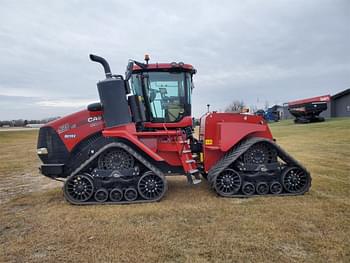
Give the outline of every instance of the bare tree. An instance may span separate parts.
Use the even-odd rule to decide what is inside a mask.
[[[240,101],[236,100],[234,101],[225,108],[225,112],[229,112],[238,113],[242,111],[244,107],[245,106],[243,101]]]
[[[266,99],[264,107],[265,112],[269,107],[269,103]]]
[[[257,112],[258,108],[256,105],[251,105],[250,108],[252,113],[253,113]]]

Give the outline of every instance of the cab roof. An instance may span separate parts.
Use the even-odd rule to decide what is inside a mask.
[[[195,75],[196,71],[193,66],[189,64],[185,64],[181,62],[179,63],[173,62],[171,63],[160,63],[144,64],[145,68],[141,68],[141,67],[135,64],[134,64],[133,68],[133,72],[138,72],[157,71],[166,71],[170,70],[179,71],[189,72]]]

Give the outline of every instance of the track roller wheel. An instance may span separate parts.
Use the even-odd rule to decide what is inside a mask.
[[[127,188],[124,193],[124,196],[127,201],[135,201],[137,199],[138,195],[137,190],[134,188]]]
[[[94,197],[96,201],[101,203],[107,201],[108,197],[108,191],[106,189],[102,188],[101,188],[99,189],[95,192],[95,193]]]
[[[116,202],[118,202],[122,200],[123,196],[123,192],[122,190],[118,188],[115,188],[111,190],[109,196],[111,201]]]
[[[139,193],[144,199],[151,200],[155,200],[161,198],[165,192],[165,180],[151,171],[148,171],[142,175],[138,182],[138,189]]]
[[[66,199],[70,202],[75,203],[79,203],[87,201],[92,197],[94,188],[93,186],[93,182],[90,176],[85,174],[83,175],[76,175],[69,177],[66,181],[64,185],[64,195]]]
[[[300,168],[298,167],[291,167],[284,169],[282,173],[282,182],[283,186],[287,192],[292,193],[303,193],[309,187],[310,183],[310,178],[309,174]]]
[[[253,183],[249,182],[245,182],[242,187],[242,191],[243,193],[244,194],[248,196],[253,195],[255,191],[255,185]]]
[[[281,184],[282,183],[280,183],[276,181],[274,182],[272,182],[270,186],[270,192],[273,194],[280,194],[282,192],[283,188]]]
[[[217,176],[214,183],[214,187],[217,193],[222,196],[231,196],[238,192],[241,187],[242,181],[241,176],[235,171],[231,169],[226,169]]]
[[[256,192],[260,195],[264,195],[268,194],[269,190],[269,187],[267,183],[265,182],[259,182],[258,184],[257,182],[256,188]]]

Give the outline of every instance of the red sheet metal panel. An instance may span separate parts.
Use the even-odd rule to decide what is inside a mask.
[[[325,96],[321,96],[309,98],[305,99],[297,100],[289,102],[288,101],[288,106],[302,105],[303,104],[315,102],[329,102],[331,98],[331,96],[329,95],[323,95]]]
[[[272,140],[273,138],[268,126],[261,116],[248,115],[232,113],[209,113],[201,118],[200,139],[203,140],[204,166],[206,172],[221,159],[225,153],[242,139],[246,137],[253,136],[266,138]]]

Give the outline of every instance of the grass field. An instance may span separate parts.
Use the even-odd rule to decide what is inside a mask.
[[[324,123],[304,125],[295,125],[290,122],[272,123],[271,128],[278,143],[299,160],[309,169],[313,178],[311,191],[304,196],[292,197],[265,197],[246,199],[229,199],[217,197],[208,187],[206,183],[193,187],[187,186],[185,177],[177,177],[169,178],[169,191],[160,203],[123,206],[71,206],[63,200],[60,184],[39,175],[37,169],[39,162],[35,154],[37,131],[9,132],[0,132],[0,146],[1,150],[0,171],[0,262],[350,262],[350,119],[329,119]]]

